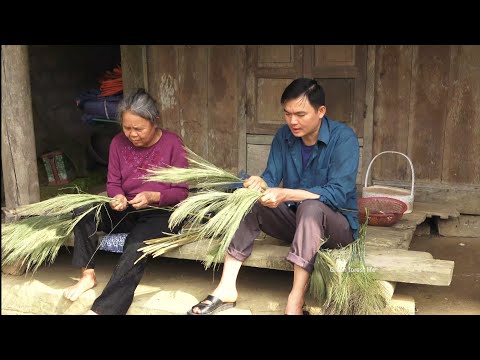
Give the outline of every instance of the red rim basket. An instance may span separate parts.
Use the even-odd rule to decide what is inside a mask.
[[[401,219],[408,207],[406,203],[397,199],[386,197],[369,197],[367,198],[360,198],[358,201],[358,210],[359,222],[363,225],[366,221],[366,209],[368,209],[369,218],[368,221],[368,225],[377,226],[392,226]]]

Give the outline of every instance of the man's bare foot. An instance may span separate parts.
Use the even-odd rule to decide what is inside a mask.
[[[237,300],[238,294],[236,289],[221,289],[217,288],[210,294],[222,300],[222,302],[234,302]],[[202,313],[201,312],[198,307],[194,307],[191,311],[196,314]],[[210,304],[211,302],[212,301],[206,300],[205,300],[201,302],[203,303]]]
[[[288,299],[287,304],[285,310],[285,315],[303,315],[303,309],[304,301],[303,297],[297,297],[290,295]]]
[[[77,300],[79,296],[89,289],[91,289],[97,285],[94,269],[85,269],[82,273],[81,279],[74,285],[66,289],[63,294],[66,299],[73,301]]]

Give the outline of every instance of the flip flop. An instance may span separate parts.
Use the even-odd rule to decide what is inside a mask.
[[[207,297],[197,304],[193,306],[191,310],[186,313],[189,315],[212,315],[218,312],[232,308],[236,306],[236,302],[224,302],[219,298],[212,295],[208,295]],[[194,307],[198,307],[200,313],[193,312]],[[208,300],[212,303],[203,303]]]

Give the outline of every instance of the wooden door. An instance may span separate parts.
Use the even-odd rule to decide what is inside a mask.
[[[326,94],[327,117],[343,122],[352,127],[359,138],[361,148],[363,144],[363,124],[365,116],[365,95],[367,51],[366,46],[344,45],[254,45],[247,47],[246,115],[247,165],[247,172],[252,175],[259,175],[265,167],[270,144],[276,131],[285,123],[283,112],[280,102],[281,95],[285,87],[294,79],[300,77],[308,77],[315,78],[324,89]],[[361,181],[360,170],[357,183]],[[360,169],[362,163],[360,159]]]

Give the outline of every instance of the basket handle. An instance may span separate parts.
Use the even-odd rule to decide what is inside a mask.
[[[414,169],[413,164],[408,156],[400,152],[394,151],[385,151],[376,155],[371,161],[367,169],[366,175],[365,178],[365,187],[367,186],[367,182],[370,174],[371,167],[375,159],[381,155],[387,153],[392,153],[401,155],[407,159],[410,165],[411,169],[412,178],[411,181],[412,181],[411,186],[411,196],[413,196],[414,192],[414,180],[415,182]]]

